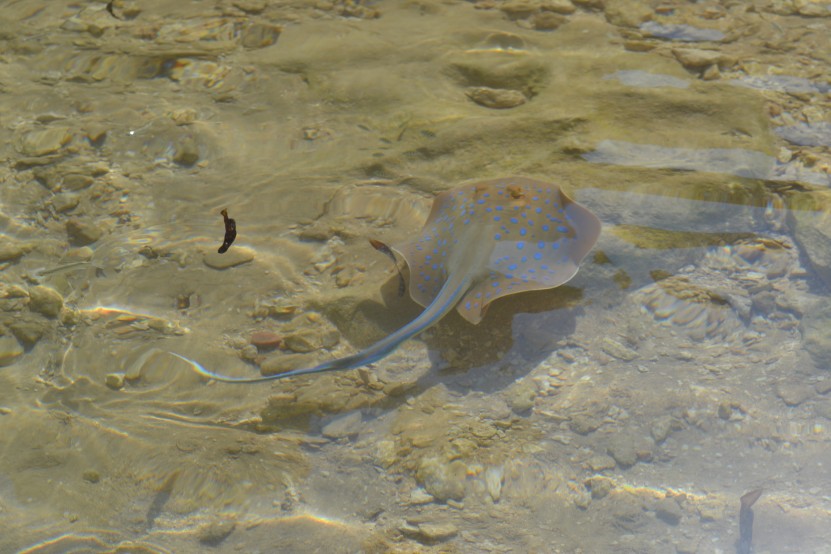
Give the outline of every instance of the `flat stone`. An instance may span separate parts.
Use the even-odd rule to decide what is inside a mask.
[[[586,463],[592,471],[601,471],[615,468],[616,464],[615,460],[611,456],[605,455],[595,455],[588,459]]]
[[[798,383],[778,382],[775,388],[777,396],[788,406],[793,407],[800,405],[814,395],[814,388],[808,384],[802,383]]]
[[[43,336],[47,329],[46,321],[36,316],[31,316],[25,319],[22,317],[9,325],[9,328],[19,341],[28,348],[34,346]]]
[[[458,530],[456,526],[448,522],[443,523],[420,523],[414,526],[409,525],[400,528],[402,533],[426,544],[433,544],[448,540],[458,534]]]
[[[15,261],[30,251],[32,247],[24,243],[12,239],[5,235],[0,235],[0,262]]]
[[[88,175],[85,175],[76,173],[72,173],[64,176],[62,184],[62,189],[66,191],[76,191],[84,189],[90,186],[94,181],[94,179]]]
[[[251,344],[259,348],[275,348],[281,344],[283,337],[280,335],[271,331],[265,330],[253,332],[249,340]]]
[[[30,301],[29,304],[29,309],[34,312],[40,313],[48,317],[54,317],[58,316],[63,306],[63,298],[58,292],[51,288],[44,286],[35,286],[29,290]]]
[[[317,364],[315,357],[307,354],[277,354],[266,359],[260,366],[260,371],[263,376],[273,375],[305,367],[312,367]]]
[[[12,363],[20,356],[24,353],[24,349],[14,336],[2,336],[0,339],[0,366],[8,365]]]
[[[245,247],[232,246],[224,254],[220,254],[216,251],[212,251],[205,254],[203,260],[206,265],[214,269],[226,269],[254,261],[255,253],[252,249]]]
[[[827,393],[831,392],[831,379],[824,379],[814,384],[814,387],[817,393],[823,395],[827,394]]]
[[[601,340],[600,347],[605,353],[615,358],[625,361],[632,361],[638,358],[639,354],[634,350],[610,338],[607,337]]]
[[[52,199],[52,205],[58,213],[64,213],[72,210],[78,206],[80,199],[79,195],[74,193],[58,193]]]
[[[331,439],[339,439],[358,435],[362,428],[362,415],[360,411],[355,411],[336,418],[328,423],[322,428],[321,433],[323,436]]]
[[[68,127],[49,127],[49,128],[33,130],[25,134],[20,142],[19,151],[26,156],[39,157],[54,153],[72,140],[72,134]]]
[[[285,337],[284,342],[285,347],[294,352],[299,353],[308,353],[318,349],[320,345],[320,338],[315,330],[310,329],[306,330],[301,330]]]

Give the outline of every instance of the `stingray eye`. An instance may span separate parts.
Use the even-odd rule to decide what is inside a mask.
[[[510,186],[506,188],[509,194],[510,194],[512,198],[516,199],[520,199],[524,196],[524,192],[523,191],[520,187],[516,186]]]

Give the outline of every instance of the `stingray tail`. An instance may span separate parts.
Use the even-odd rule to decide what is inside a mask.
[[[436,297],[422,313],[408,324],[376,343],[352,355],[325,362],[314,367],[298,369],[272,375],[253,377],[233,377],[214,372],[206,368],[198,362],[174,352],[169,353],[185,362],[197,373],[207,378],[230,383],[256,383],[316,373],[354,369],[376,362],[393,352],[400,344],[433,325],[454,308],[471,285],[469,278],[447,280]]]

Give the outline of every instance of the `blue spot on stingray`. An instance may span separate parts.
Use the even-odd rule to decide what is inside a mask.
[[[446,251],[442,251],[441,255],[444,257],[448,256],[447,255],[447,252]]]
[[[510,218],[510,222],[514,224],[516,224],[518,223],[518,219],[516,218]]]
[[[514,271],[512,270],[516,270],[518,267],[518,265],[517,264],[512,264],[508,266],[508,269]]]
[[[426,261],[430,261],[432,258],[432,256],[430,255],[425,255],[425,259]]]
[[[439,264],[433,264],[432,267],[433,270],[437,270],[439,268]]]
[[[470,223],[470,219],[465,219],[463,223],[466,225]]]
[[[539,197],[538,196],[534,196],[533,198],[532,196],[532,200],[536,202],[537,201],[539,201]],[[538,192],[542,192],[540,191],[538,190]]]
[[[541,207],[537,207],[535,210],[536,213],[539,214],[542,212],[542,208]]]
[[[497,211],[501,211],[503,210],[503,206],[495,206],[494,210],[495,209]]]
[[[541,260],[542,258],[542,254],[539,252],[538,252],[534,254],[534,259],[537,260]]]
[[[479,292],[477,293],[476,293],[475,297],[477,298],[481,298],[482,294],[483,293]]]
[[[493,283],[492,281],[492,286],[495,287],[499,287],[499,283],[498,281],[494,281]]]
[[[527,271],[529,271],[529,273],[535,273],[536,270],[533,268],[531,268]]]
[[[421,245],[416,245],[416,250],[418,251],[422,251],[423,249]]]
[[[558,242],[552,243],[552,249],[558,249],[560,245],[559,240]]]
[[[465,305],[465,308],[469,310],[471,309],[471,302],[469,301],[467,301]]]
[[[494,210],[490,207],[486,207],[485,209],[487,213],[489,213],[493,211]]]
[[[513,279],[513,275],[511,274],[509,274],[504,276],[508,279]]]
[[[522,218],[526,218],[527,216],[525,212],[523,212],[520,214]]]
[[[489,299],[491,297],[491,293],[486,293],[485,296],[486,299]]]
[[[490,197],[490,193],[485,193],[484,192],[483,197],[487,198]]]
[[[431,277],[428,275],[424,275],[424,277],[423,277],[425,281],[430,281]]]
[[[478,308],[480,304],[479,302],[475,302],[474,305],[475,308]]]
[[[544,265],[540,265],[540,269],[545,270],[549,269],[548,268],[548,266],[543,264]]]
[[[501,219],[501,217],[497,215],[498,216],[494,216],[493,220],[496,222],[500,221]]]
[[[545,242],[541,241],[539,243],[538,241],[537,247],[540,249],[544,249],[545,245]]]
[[[480,205],[485,203],[485,200],[483,199],[479,199],[477,202],[477,204],[481,204]]]
[[[501,240],[501,235],[497,233],[497,234],[494,235],[494,240]]]
[[[527,230],[525,228],[521,228],[519,231],[519,233],[521,236],[525,236],[527,234]]]
[[[433,250],[433,254],[438,255],[439,252],[437,248]]]
[[[562,233],[566,233],[569,231],[568,227],[564,226],[561,225],[560,227],[559,225],[557,230]]]
[[[526,257],[528,256],[522,256],[521,260],[519,260],[523,263],[527,263],[528,258]]]
[[[548,232],[550,228],[548,225],[544,225],[543,224],[542,229],[544,232]]]
[[[520,241],[521,242],[517,242],[516,247],[517,249],[522,250],[524,247],[524,242]]]

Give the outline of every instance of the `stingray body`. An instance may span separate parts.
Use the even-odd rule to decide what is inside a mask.
[[[231,377],[212,372],[195,362],[177,354],[173,354],[189,363],[202,375],[225,382],[250,383],[328,371],[354,369],[374,362],[386,356],[403,342],[434,324],[454,308],[467,320],[475,324],[481,321],[489,305],[498,298],[520,292],[552,288],[564,284],[576,274],[579,264],[597,240],[601,226],[597,217],[565,195],[556,185],[521,177],[509,177],[464,185],[439,194],[436,198],[425,226],[414,241],[392,247],[406,262],[410,270],[410,295],[426,309],[408,324],[376,343],[352,355],[325,362],[317,366],[261,377]]]

